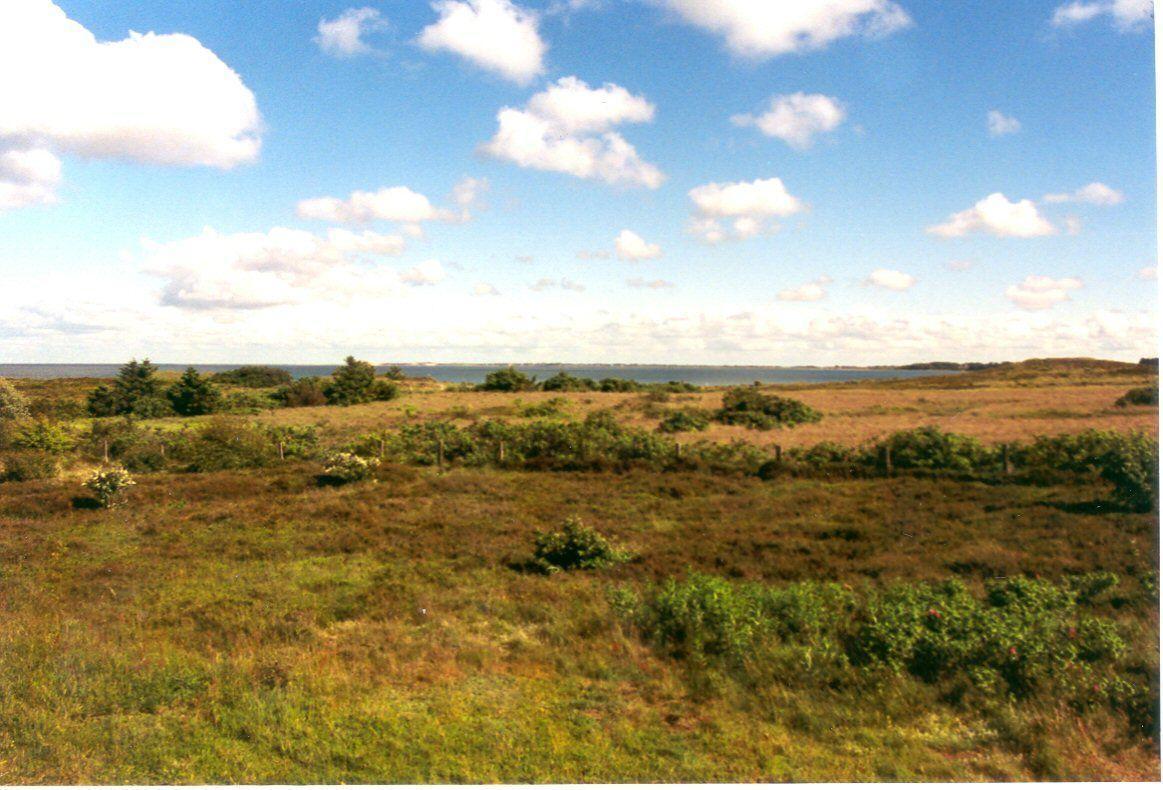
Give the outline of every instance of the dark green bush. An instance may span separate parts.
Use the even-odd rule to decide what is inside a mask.
[[[783,426],[790,427],[807,422],[817,422],[823,417],[820,412],[797,400],[765,394],[758,387],[736,387],[724,394],[722,408],[716,412],[715,418],[720,422],[730,425],[740,425],[759,430],[766,430]]]
[[[562,529],[555,532],[537,532],[534,543],[533,566],[546,573],[574,570],[595,570],[626,561],[631,557],[628,553],[615,549],[605,537],[595,530],[584,526],[579,518],[571,517],[566,519]]]
[[[711,416],[706,410],[692,408],[669,411],[660,422],[658,430],[665,433],[694,432],[704,431],[710,426]]]
[[[371,387],[369,394],[370,401],[389,401],[398,397],[400,392],[398,384],[391,380],[386,378],[382,378],[375,381]]]
[[[370,363],[347,356],[344,365],[335,370],[330,380],[322,388],[328,404],[333,405],[350,405],[368,402],[374,398],[376,380],[374,366]]]
[[[115,380],[109,385],[99,385],[88,397],[88,409],[92,416],[114,416],[131,414],[141,418],[152,418],[166,416],[172,413],[169,404],[164,397],[157,375],[157,368],[146,358],[140,363],[133,359],[121,367]]]
[[[598,383],[598,388],[603,392],[637,392],[644,389],[643,385],[636,381],[628,379],[613,377],[601,379]]]
[[[276,392],[274,398],[285,406],[290,408],[299,407],[321,406],[327,404],[328,400],[324,390],[323,381],[318,377],[304,377],[281,387]]]
[[[987,449],[977,440],[971,437],[945,432],[932,426],[896,432],[875,446],[878,454],[886,448],[890,451],[893,467],[901,469],[923,469],[967,472],[996,466],[995,453]]]
[[[17,482],[36,480],[52,479],[58,476],[60,472],[60,464],[58,458],[53,454],[37,450],[7,453],[0,458],[0,481]]]
[[[185,432],[172,443],[174,453],[188,471],[201,472],[262,467],[269,465],[277,458],[277,449],[266,430],[234,418],[219,417],[191,432]]]
[[[25,423],[17,429],[11,442],[15,447],[44,452],[54,455],[60,455],[72,448],[74,442],[68,431],[61,425],[43,419],[39,419],[32,422]]]
[[[577,377],[563,371],[561,371],[540,383],[540,389],[544,391],[563,391],[580,392],[597,390],[599,386],[597,382],[589,378]]]
[[[188,367],[177,382],[167,390],[166,395],[174,412],[182,416],[194,416],[210,414],[222,408],[222,394],[208,378],[202,376],[192,367]]]
[[[570,403],[566,398],[555,397],[544,401],[523,407],[520,411],[520,416],[528,418],[563,417],[567,414]]]
[[[236,414],[256,414],[283,404],[276,399],[276,393],[267,393],[242,390],[230,392],[223,396],[219,411]]]
[[[1157,506],[1159,474],[1158,441],[1142,433],[1135,433],[1123,437],[1122,441],[1113,444],[1099,460],[1100,476],[1113,485],[1116,499],[1137,510],[1145,512]]]
[[[1118,399],[1115,403],[1115,407],[1140,406],[1158,406],[1158,387],[1145,387],[1133,388]]]
[[[215,373],[211,377],[215,382],[222,384],[252,388],[276,387],[292,383],[293,377],[289,371],[277,367],[261,365],[253,365],[240,367],[232,370]]]
[[[485,380],[477,389],[483,391],[491,391],[514,392],[532,390],[536,385],[536,377],[531,377],[511,366],[487,373]]]

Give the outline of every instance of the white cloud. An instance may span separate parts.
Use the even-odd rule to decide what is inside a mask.
[[[1152,281],[1158,279],[1157,270],[1157,266],[1149,266],[1140,269],[1138,273],[1138,279]]]
[[[824,299],[827,295],[825,287],[833,281],[827,276],[823,276],[813,281],[801,285],[795,288],[782,290],[778,293],[778,300],[785,301],[814,302]]]
[[[314,40],[325,54],[341,58],[348,58],[373,52],[373,48],[364,40],[364,35],[387,27],[387,23],[378,10],[370,7],[348,8],[336,18],[331,20],[322,19],[317,26],[318,35]]]
[[[696,187],[687,193],[697,210],[688,222],[687,231],[712,244],[726,240],[730,237],[745,239],[763,232],[770,232],[778,227],[772,219],[786,217],[804,211],[806,207],[801,200],[791,195],[780,178],[756,179],[752,182],[710,183]],[[724,229],[721,220],[731,220],[731,231]]]
[[[1043,310],[1070,299],[1069,291],[1082,288],[1083,284],[1078,278],[1068,278],[1056,279],[1044,276],[1029,275],[1020,284],[1008,287],[1005,292],[1005,296],[1016,305],[1025,310]]]
[[[581,292],[585,291],[585,286],[567,278],[562,278],[557,280],[550,278],[542,278],[530,286],[531,290],[539,292],[548,290],[559,289],[577,292]]]
[[[441,263],[437,260],[427,260],[405,271],[401,276],[401,280],[407,284],[420,286],[433,285],[445,280],[447,276]]]
[[[642,160],[634,147],[612,128],[623,123],[642,123],[653,119],[654,107],[644,97],[632,95],[620,86],[609,83],[595,90],[575,77],[563,77],[545,90],[532,96],[524,109],[504,108],[497,115],[498,129],[493,138],[480,147],[483,152],[496,158],[510,161],[522,167],[565,173],[581,178],[602,180],[608,183],[657,188],[665,178],[657,167]]]
[[[398,255],[404,248],[403,238],[366,232],[359,234],[336,228],[323,237],[302,230],[275,228],[268,232],[221,234],[207,227],[201,235],[167,243],[143,242],[146,253],[144,271],[165,279],[161,300],[166,305],[197,310],[207,309],[246,310],[323,300],[340,300],[399,292],[400,279],[393,270],[355,266],[357,259]]]
[[[1094,205],[1109,206],[1117,205],[1125,201],[1125,196],[1119,191],[1099,182],[1094,182],[1069,193],[1057,193],[1044,195],[1043,200],[1048,203],[1082,203]]]
[[[931,234],[947,238],[964,236],[974,232],[986,232],[999,237],[1029,238],[1054,234],[1056,230],[1053,225],[1040,215],[1034,202],[1025,198],[1013,204],[1001,193],[994,193],[974,204],[973,208],[951,215],[946,222],[926,229]]]
[[[1022,127],[1020,121],[1012,116],[1008,116],[997,110],[990,110],[987,115],[987,125],[990,136],[997,137],[1017,133]]]
[[[888,0],[797,0],[793,2],[750,0],[657,0],[688,22],[724,37],[731,52],[746,57],[760,59],[785,54],[820,49],[839,39],[857,35],[870,37],[883,36],[909,26],[911,21],[907,13],[897,4]]]
[[[810,148],[816,136],[834,130],[846,119],[846,109],[836,98],[820,94],[806,94],[798,92],[794,94],[773,96],[767,111],[758,116],[747,114],[732,116],[732,122],[739,126],[754,126],[766,135],[780,139],[796,150],[805,150]]]
[[[300,218],[347,224],[365,223],[373,221],[397,222],[414,227],[425,221],[451,221],[457,218],[453,212],[435,207],[426,196],[405,186],[384,187],[375,192],[355,191],[345,200],[333,197],[323,197],[299,201],[296,212]],[[419,235],[415,227],[407,229],[413,235]],[[474,186],[471,193],[474,200],[477,190]]]
[[[866,280],[866,284],[894,291],[906,291],[916,283],[916,279],[911,275],[898,271],[881,268],[873,271]]]
[[[1153,19],[1153,0],[1098,0],[1093,2],[1075,1],[1057,7],[1051,19],[1051,24],[1058,27],[1067,27],[1091,21],[1102,16],[1109,16],[1116,29],[1125,32],[1149,30]]]
[[[475,285],[473,291],[473,296],[498,296],[501,294],[496,287],[489,283],[481,282]]]
[[[16,149],[7,151],[0,150],[0,212],[35,204],[51,203],[56,201],[55,189],[61,178],[61,162],[52,153],[44,149],[34,149],[22,150]]]
[[[606,250],[582,250],[577,253],[577,258],[581,260],[607,260],[611,257],[611,253]]]
[[[634,261],[654,259],[661,257],[662,251],[660,245],[653,243],[647,243],[642,237],[630,230],[624,228],[615,239],[615,248],[618,258],[625,261]]]
[[[5,154],[4,202],[10,206],[47,201],[60,174],[45,152],[166,165],[232,167],[258,158],[261,122],[255,99],[240,77],[199,41],[185,34],[130,33],[125,40],[102,43],[48,0],[7,0],[0,9],[0,112],[0,154]],[[24,174],[16,181],[10,177],[17,168]]]
[[[538,33],[538,17],[536,13],[522,8],[507,0],[438,0],[431,5],[441,18],[423,30],[418,39],[419,45],[430,51],[444,50],[454,52],[478,66],[524,86],[544,71],[543,58],[547,47]]]
[[[627,285],[633,288],[658,290],[663,289],[669,289],[674,287],[674,283],[661,279],[646,280],[642,278],[631,278],[626,281]]]

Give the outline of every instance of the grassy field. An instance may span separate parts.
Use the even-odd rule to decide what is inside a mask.
[[[321,486],[317,462],[289,461],[266,468],[213,472],[140,474],[123,507],[91,510],[77,481],[86,467],[75,463],[63,478],[0,485],[0,783],[426,782],[1158,779],[1158,516],[1119,506],[1099,479],[1029,482],[912,475],[844,480],[687,472],[565,473],[382,465],[371,481]],[[618,591],[642,594],[660,582],[703,574],[777,589],[799,582],[834,582],[860,596],[901,584],[961,580],[975,596],[1000,579],[1061,580],[1096,571],[1117,574],[1117,584],[1086,605],[1086,616],[1110,622],[1127,646],[1111,669],[1150,695],[1148,719],[1102,703],[1085,708],[1047,691],[1020,697],[967,691],[962,678],[927,679],[908,672],[819,673],[824,656],[798,652],[791,671],[759,649],[739,662],[683,657],[654,643],[618,609]],[[702,438],[802,446],[828,439],[850,445],[902,428],[933,424],[993,442],[1096,428],[1157,432],[1157,408],[1112,405],[1130,387],[1156,383],[1153,371],[1094,364],[990,371],[915,383],[779,388],[824,412],[821,422],[768,433],[715,424]],[[428,383],[385,403],[266,411],[249,418],[268,424],[314,425],[338,438],[438,414],[463,422],[494,415],[520,421],[525,407],[555,394],[454,392]],[[575,515],[634,557],[603,570],[540,574],[527,568],[536,535]],[[563,409],[576,416],[605,407],[630,424],[653,429],[658,409],[718,404],[722,391],[659,396],[567,392]],[[94,382],[18,382],[33,399],[69,400]],[[170,418],[149,423],[167,430],[189,420]]]

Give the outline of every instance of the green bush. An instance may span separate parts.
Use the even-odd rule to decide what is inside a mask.
[[[1156,506],[1158,498],[1159,468],[1158,441],[1142,433],[1134,433],[1123,437],[1121,441],[1114,443],[1098,461],[1101,478],[1113,485],[1116,499],[1137,510],[1144,512],[1149,511]]]
[[[185,432],[173,442],[174,454],[185,463],[187,471],[200,472],[263,467],[269,465],[277,458],[276,449],[268,433],[261,427],[245,423],[233,418],[219,417],[191,432]]]
[[[68,431],[61,425],[42,419],[23,424],[16,431],[11,443],[17,448],[40,451],[54,455],[61,455],[73,447],[74,443]]]
[[[820,412],[797,400],[764,394],[758,387],[736,387],[724,394],[722,408],[716,412],[715,418],[720,422],[730,425],[740,425],[755,429],[766,430],[782,426],[790,427],[807,422],[817,422],[823,417]]]
[[[183,416],[194,416],[210,414],[221,409],[222,403],[222,394],[209,379],[202,376],[192,367],[188,367],[181,376],[165,393],[171,407],[176,414]]]
[[[658,430],[665,433],[698,432],[706,430],[710,426],[711,416],[706,410],[693,408],[669,411],[660,422]]]
[[[352,453],[340,452],[329,455],[324,464],[324,473],[329,480],[341,483],[351,483],[371,478],[380,462],[374,458],[365,458]]]
[[[1158,388],[1149,386],[1147,387],[1132,388],[1115,402],[1115,407],[1142,406],[1158,406]]]
[[[232,370],[215,373],[211,377],[215,382],[222,384],[252,388],[276,387],[292,383],[293,378],[290,372],[278,367],[258,365],[240,367]]]
[[[598,383],[598,388],[603,392],[638,392],[644,389],[643,385],[636,381],[628,379],[613,377],[601,379]]]
[[[166,449],[164,437],[157,431],[144,429],[131,416],[115,421],[93,421],[88,434],[81,438],[81,447],[89,458],[100,461],[115,460],[132,472],[149,472],[162,470],[166,462]],[[108,459],[104,458],[107,449]]]
[[[577,377],[563,371],[561,371],[540,383],[540,389],[544,391],[562,391],[581,392],[598,390],[599,386],[597,382],[589,378]]]
[[[0,378],[0,422],[7,421],[18,421],[28,419],[30,415],[27,399],[6,379]]]
[[[370,363],[347,356],[344,365],[335,370],[330,381],[322,387],[328,404],[341,406],[365,403],[373,399],[375,383],[375,367]]]
[[[315,455],[319,443],[317,431],[314,426],[280,426],[267,429],[272,444],[280,454],[282,458],[309,458]]]
[[[101,507],[108,508],[114,507],[122,502],[127,488],[136,484],[129,472],[123,468],[113,467],[94,472],[83,485],[92,492],[94,497]]]
[[[88,408],[91,415],[99,417],[105,416],[132,415],[142,418],[162,417],[172,413],[161,389],[161,385],[157,378],[157,369],[147,358],[140,363],[133,359],[121,367],[116,378],[110,385],[99,385],[88,397]]]
[[[628,553],[615,549],[605,537],[592,528],[585,527],[579,518],[571,517],[566,519],[562,529],[555,532],[539,532],[535,535],[533,561],[535,567],[546,573],[574,570],[595,570],[626,561],[631,557]]]
[[[30,451],[8,453],[0,459],[0,481],[17,482],[50,479],[56,478],[60,472],[60,464],[57,457],[47,452],[34,450]]]
[[[266,410],[274,408],[281,404],[276,398],[274,393],[267,393],[248,391],[233,391],[224,395],[219,410],[223,412],[239,414],[256,414]]]
[[[519,412],[521,417],[532,418],[561,417],[566,416],[570,403],[566,398],[555,397],[541,402],[522,407]]]
[[[792,448],[788,453],[789,460],[794,460],[810,466],[825,466],[856,463],[860,456],[856,449],[844,446],[834,442],[825,441],[807,448]]]
[[[328,399],[324,389],[323,381],[318,377],[304,377],[281,387],[276,392],[274,398],[288,408],[302,407],[321,406],[328,403]]]
[[[369,392],[369,399],[373,401],[389,401],[398,397],[400,390],[398,384],[387,378],[375,380]]]
[[[896,432],[875,446],[878,454],[886,448],[890,451],[893,467],[901,469],[923,469],[968,472],[996,464],[994,453],[988,450],[976,439],[953,433],[946,433],[933,426]]]
[[[536,386],[536,377],[531,377],[512,366],[508,366],[487,374],[484,382],[476,388],[481,391],[490,391],[513,392],[533,390]]]

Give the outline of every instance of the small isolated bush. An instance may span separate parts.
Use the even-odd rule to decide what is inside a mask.
[[[0,378],[0,422],[7,421],[16,421],[28,419],[30,415],[27,399],[6,379]]]
[[[710,426],[711,416],[706,410],[693,408],[689,409],[681,409],[668,412],[662,419],[658,427],[659,431],[666,433],[697,432],[706,430]]]
[[[375,383],[375,372],[373,364],[363,361],[357,360],[352,356],[347,356],[344,365],[335,370],[330,381],[324,385],[323,389],[328,405],[350,405],[368,402],[373,399],[373,391]]]
[[[120,467],[112,467],[94,472],[84,483],[84,487],[90,490],[98,503],[105,508],[112,508],[124,500],[127,488],[136,484],[129,472],[125,469]]]
[[[39,419],[33,422],[22,425],[16,432],[12,442],[14,446],[29,450],[35,450],[59,456],[73,447],[73,441],[68,431],[61,425],[43,419]]]
[[[174,412],[182,416],[196,416],[210,414],[221,409],[223,396],[216,386],[207,378],[200,375],[193,367],[188,367],[182,375],[165,393]]]
[[[568,412],[569,402],[566,398],[554,397],[542,402],[528,405],[521,408],[519,413],[521,417],[532,418],[543,418],[564,417]]]
[[[326,405],[328,401],[322,381],[319,377],[306,377],[292,382],[279,388],[275,394],[275,399],[290,408]]]
[[[281,458],[310,458],[315,454],[318,447],[318,435],[315,426],[280,426],[267,428],[272,443]]]
[[[277,458],[276,449],[267,432],[259,426],[247,424],[236,418],[218,417],[191,433],[184,433],[176,443],[175,452],[186,462],[188,471],[201,472],[264,467],[269,465]]]
[[[60,472],[60,465],[57,457],[52,454],[42,451],[26,451],[6,454],[0,461],[0,480],[11,482],[19,482],[50,479],[56,478]]]
[[[387,378],[382,378],[375,381],[369,391],[369,399],[373,401],[389,401],[398,397],[400,390],[398,384]]]
[[[339,452],[331,455],[326,459],[324,467],[325,476],[330,480],[341,483],[351,483],[368,479],[373,475],[380,462],[374,458],[364,458],[353,453]]]
[[[543,572],[550,573],[572,570],[592,570],[604,568],[631,559],[628,553],[615,549],[607,539],[594,529],[584,526],[579,517],[566,518],[562,530],[554,532],[538,532],[535,537],[533,565]]]
[[[480,391],[487,391],[514,392],[533,390],[536,386],[535,377],[531,377],[512,366],[508,366],[487,374],[484,382],[476,388]]]
[[[578,392],[593,391],[599,388],[599,383],[590,378],[573,376],[565,371],[561,371],[543,381],[540,385],[540,389],[544,391],[563,391]]]
[[[1142,406],[1158,406],[1158,387],[1146,387],[1132,388],[1115,402],[1115,407]]]
[[[232,370],[216,373],[211,377],[216,383],[252,388],[276,387],[292,383],[293,378],[290,372],[281,368],[270,366],[254,365],[256,366],[243,366]]]
[[[888,447],[894,467],[905,469],[924,469],[969,472],[992,463],[992,453],[974,438],[953,433],[946,433],[932,425],[920,428],[896,432],[875,447],[878,453]]]
[[[729,425],[742,425],[753,429],[766,430],[782,426],[790,427],[807,422],[817,422],[822,419],[822,413],[798,400],[765,394],[757,386],[733,388],[724,395],[722,408],[716,413],[716,420]]]

